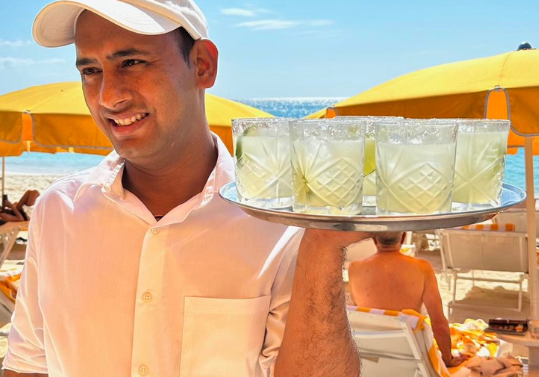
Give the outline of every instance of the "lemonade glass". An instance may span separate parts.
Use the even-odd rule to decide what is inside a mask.
[[[430,214],[451,212],[451,198],[453,189],[457,127],[456,121],[439,122],[441,121],[407,119],[387,122],[375,122],[376,136],[377,209],[377,213],[383,215]]]
[[[393,121],[404,118],[400,117],[386,116],[359,116],[355,117],[349,116],[337,116],[336,119],[353,119],[361,121],[365,121],[365,154],[364,169],[363,192],[363,199],[362,206],[376,206],[376,174],[375,170],[376,166],[375,159],[375,130],[374,123],[376,122]]]
[[[466,119],[458,119],[458,125],[457,146],[455,172],[455,180],[453,194],[453,210],[465,210],[491,207],[500,205],[503,179],[505,167],[505,162],[510,121],[506,120]]]
[[[262,208],[284,208],[292,206],[292,182],[290,158],[289,119],[285,118],[252,118],[248,119],[234,119],[232,124],[234,144],[234,153],[236,164],[236,181],[238,196],[240,202]]]
[[[365,121],[356,119],[331,119],[290,121],[290,126],[292,173],[294,185],[294,201],[293,208],[295,212],[316,214],[345,215],[357,214],[361,212],[362,204],[362,190],[364,170],[364,157]]]

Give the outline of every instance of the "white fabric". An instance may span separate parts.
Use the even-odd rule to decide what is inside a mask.
[[[182,26],[195,40],[208,37],[208,29],[207,22],[202,12],[193,0],[70,0],[68,1],[55,1],[44,7],[36,17],[33,28],[33,36],[37,43],[46,47],[56,47],[74,43],[76,23],[80,14],[85,10],[89,10],[114,23],[126,29],[136,33],[148,35],[158,35],[167,33]]]
[[[233,180],[233,160],[219,139],[219,160],[202,193],[174,209],[157,222],[140,200],[121,186],[123,163],[116,153],[111,154],[92,172],[81,173],[58,181],[40,197],[31,221],[27,257],[9,339],[10,349],[4,363],[5,368],[24,373],[47,373],[52,377],[85,377],[152,376],[213,377],[220,376],[247,377],[270,376],[281,341],[288,310],[296,252],[301,234],[295,229],[254,219],[220,198],[217,192],[222,185]]]

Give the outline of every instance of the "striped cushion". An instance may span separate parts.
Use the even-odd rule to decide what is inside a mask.
[[[357,311],[376,314],[392,316],[397,316],[405,318],[415,333],[422,330],[422,336],[425,342],[425,344],[428,350],[428,356],[435,371],[442,377],[450,377],[450,373],[442,360],[440,351],[436,347],[432,330],[427,316],[423,315],[412,309],[406,309],[402,311],[397,311],[377,309],[352,306],[347,306],[347,310]]]
[[[461,229],[470,230],[494,231],[508,231],[510,232],[515,231],[515,225],[512,223],[501,224],[501,226],[497,223],[494,223],[490,224],[474,224],[462,227]]]

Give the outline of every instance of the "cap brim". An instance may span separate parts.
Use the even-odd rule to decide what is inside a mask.
[[[84,10],[88,10],[130,31],[141,34],[150,35],[164,34],[183,26],[195,40],[202,38],[196,31],[177,22],[145,9],[120,1],[86,0],[60,1],[50,4],[41,10],[34,21],[33,36],[37,43],[45,47],[57,47],[74,43],[77,18]]]

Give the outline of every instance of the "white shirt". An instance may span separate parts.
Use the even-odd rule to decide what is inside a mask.
[[[219,197],[218,188],[234,179],[233,161],[222,142],[218,140],[218,161],[202,193],[170,211],[158,223],[140,200],[122,187],[123,160],[116,153],[110,154],[96,169],[59,180],[42,195],[31,219],[29,240],[25,267],[17,300],[4,368],[23,373],[47,373],[52,377],[99,377],[147,376],[164,377],[271,376],[281,342],[289,304],[299,233],[294,229],[252,218]]]

